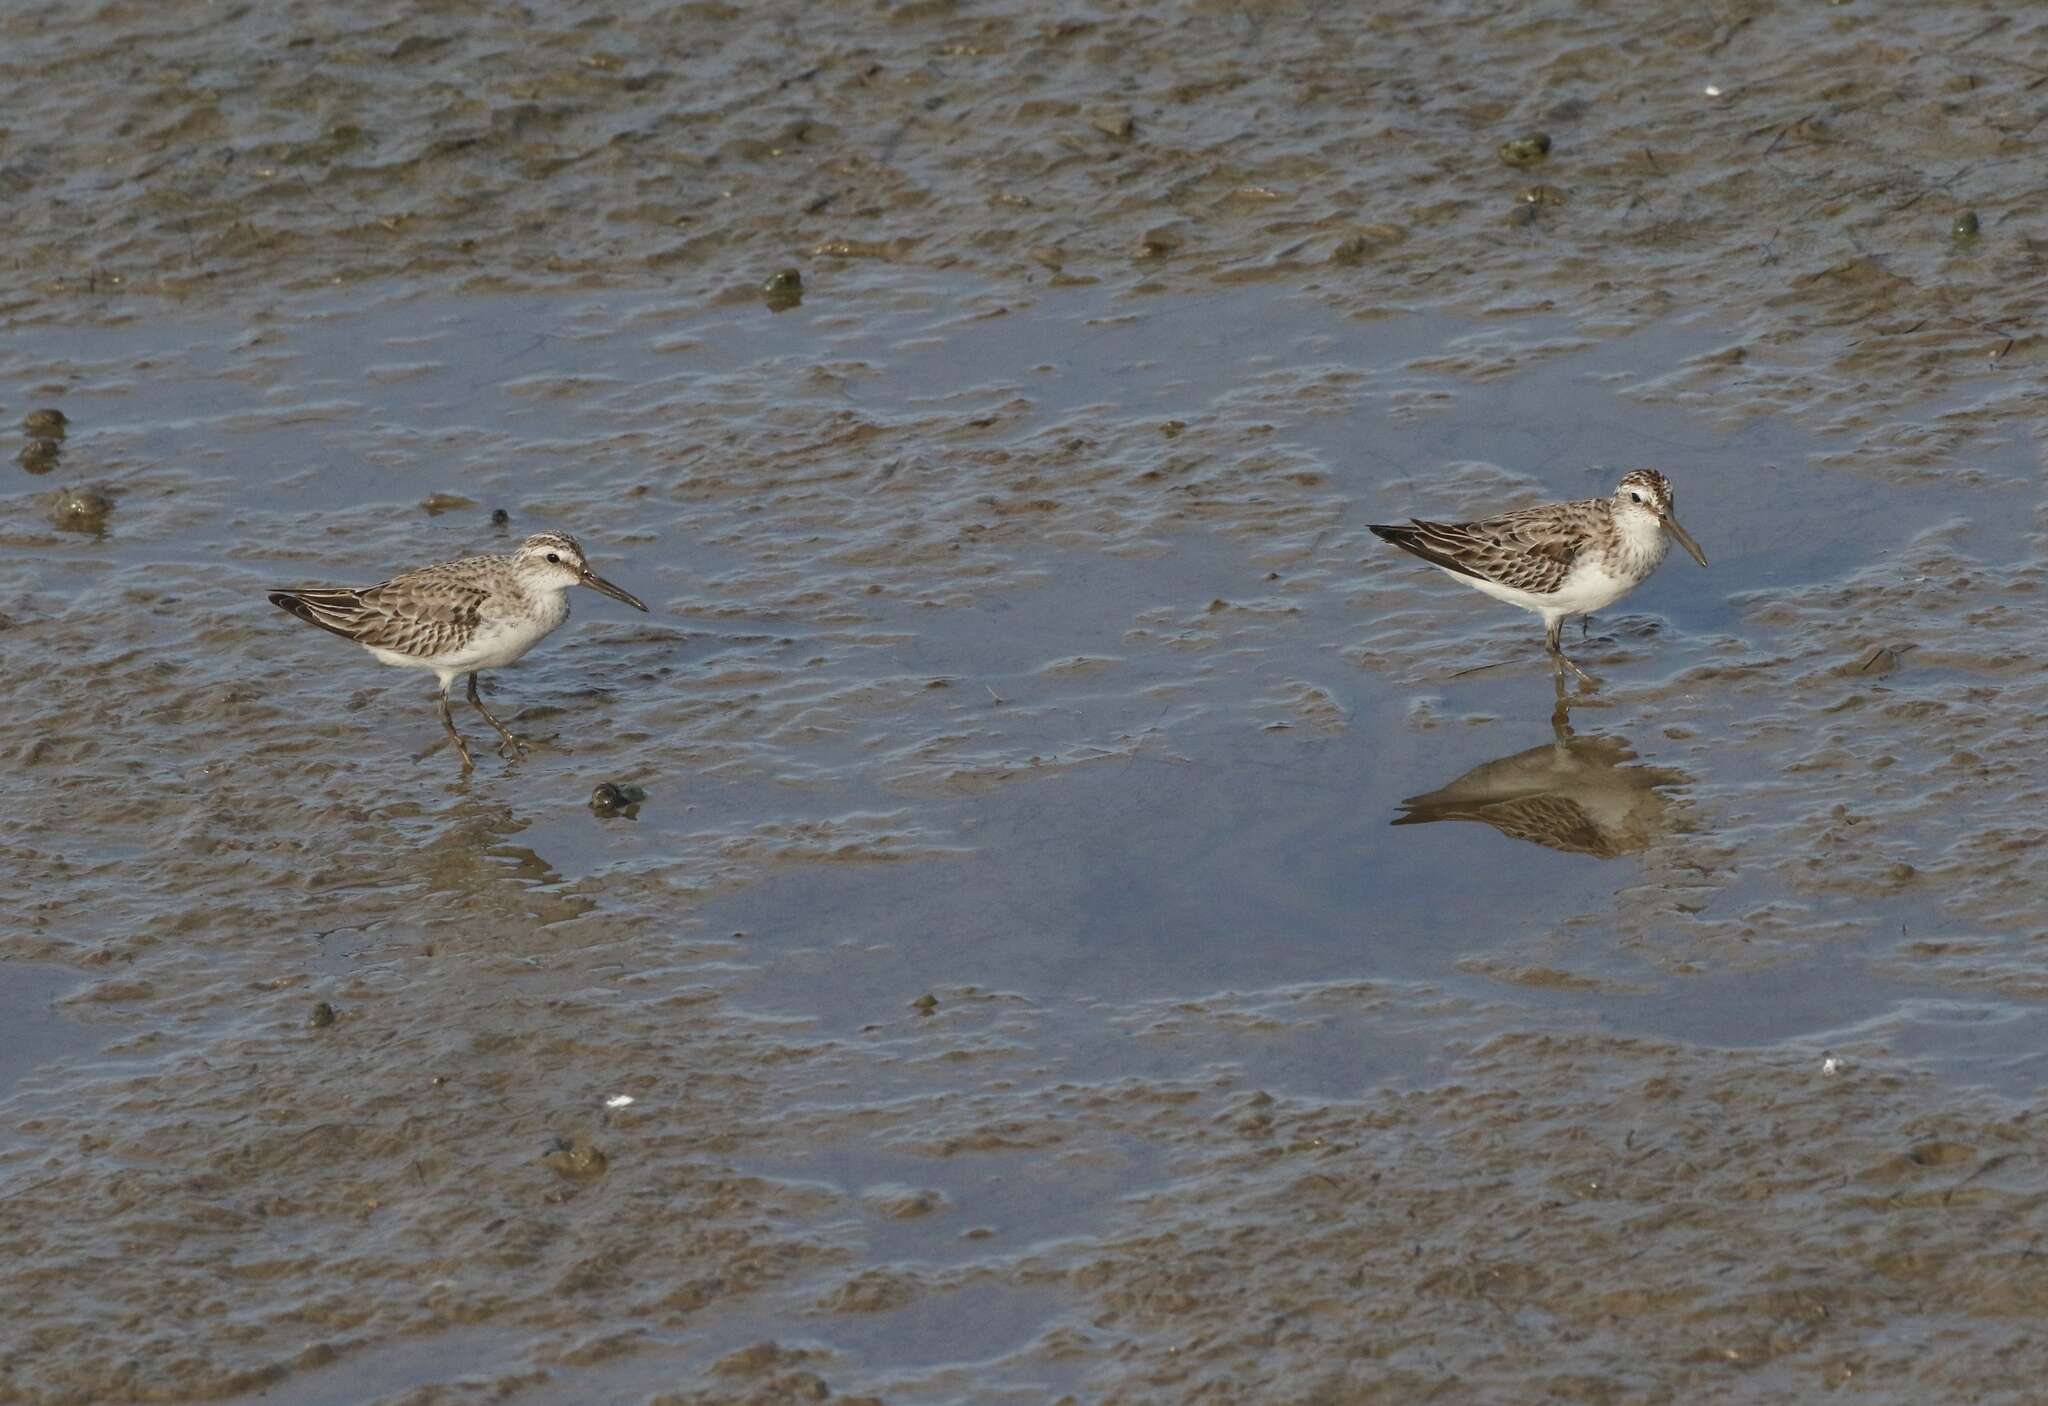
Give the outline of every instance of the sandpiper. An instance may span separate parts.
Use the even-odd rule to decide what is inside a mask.
[[[472,556],[408,571],[369,588],[311,587],[270,591],[269,601],[302,620],[362,645],[382,664],[434,671],[441,685],[440,717],[468,772],[474,761],[451,717],[448,691],[455,677],[468,674],[467,699],[503,738],[500,750],[524,751],[524,744],[489,712],[478,695],[477,672],[512,664],[569,617],[567,590],[580,583],[646,612],[647,607],[633,595],[593,573],[578,542],[566,534],[543,532],[525,538],[512,553]]]
[[[1559,641],[1565,617],[1597,611],[1613,603],[1647,578],[1661,563],[1674,537],[1703,568],[1708,564],[1704,552],[1673,516],[1673,487],[1660,472],[1646,469],[1627,473],[1609,497],[1539,505],[1476,521],[1445,524],[1412,518],[1409,524],[1370,525],[1370,531],[1493,597],[1543,616],[1554,671],[1569,668],[1581,681],[1592,682],[1563,652]]]

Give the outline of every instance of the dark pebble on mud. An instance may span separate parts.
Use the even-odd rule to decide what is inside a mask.
[[[336,1020],[336,1014],[331,1004],[323,1001],[315,1004],[309,1018],[309,1024],[314,1028],[325,1028],[333,1025]]]
[[[607,782],[598,783],[593,790],[588,803],[591,810],[600,817],[624,815],[630,818],[645,798],[645,790],[629,783]]]
[[[31,436],[43,439],[61,439],[65,437],[69,421],[62,411],[52,408],[41,408],[30,412],[23,421],[23,428]]]
[[[1976,238],[1980,231],[1980,221],[1975,212],[1966,210],[1957,215],[1954,219],[1951,228],[1951,236],[1958,240],[1970,240]]]
[[[508,526],[510,521],[510,514],[504,508],[496,508],[490,515],[490,523],[493,527],[500,528]]]
[[[1163,259],[1169,257],[1181,249],[1186,242],[1186,231],[1182,226],[1175,224],[1154,227],[1141,235],[1133,251],[1133,257],[1141,259]]]
[[[799,306],[802,300],[803,286],[800,270],[790,267],[773,274],[763,284],[761,290],[770,311],[779,312]]]
[[[580,1180],[593,1178],[603,1174],[608,1168],[608,1159],[602,1151],[585,1140],[580,1138],[571,1141],[558,1139],[554,1148],[540,1160],[558,1174],[566,1178]]]
[[[1538,132],[1510,139],[1502,143],[1498,149],[1499,158],[1507,164],[1520,168],[1537,165],[1546,159],[1551,149],[1551,140],[1546,133]]]
[[[38,475],[50,472],[58,465],[61,455],[60,441],[54,439],[40,438],[31,440],[18,452],[17,461],[26,472]]]
[[[1330,262],[1340,265],[1356,265],[1386,246],[1402,242],[1407,236],[1404,228],[1390,224],[1373,224],[1359,229],[1339,241],[1333,248],[1329,258]]]
[[[912,1002],[911,1007],[925,1015],[929,1015],[936,1011],[939,1005],[939,1001],[934,994],[926,993]]]
[[[58,489],[50,498],[48,513],[50,521],[61,530],[91,533],[103,531],[108,517],[114,506],[112,497],[99,489],[87,487]]]

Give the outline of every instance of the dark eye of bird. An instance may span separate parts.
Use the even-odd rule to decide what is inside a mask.
[[[555,553],[551,552],[547,554],[547,561],[551,563],[559,563],[559,556]]]
[[[1632,492],[1631,495],[1631,500],[1639,504],[1643,501],[1640,494]]]

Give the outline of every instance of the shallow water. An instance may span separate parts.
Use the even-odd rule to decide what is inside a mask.
[[[1969,5],[1703,19],[1205,8],[1157,15],[916,4],[855,13],[686,7],[580,20],[285,8],[238,13],[10,11],[1,84],[42,94],[0,155],[0,180],[47,194],[5,215],[23,288],[5,303],[0,411],[60,404],[73,421],[54,469],[16,475],[0,503],[0,756],[0,1246],[0,1372],[25,1400],[576,1401],[883,1400],[1780,1399],[1848,1385],[1875,1399],[2027,1400],[2037,1380],[2040,1028],[2042,501],[2023,226],[2040,194],[2007,189],[2034,79],[2005,60],[2027,25]],[[378,575],[564,526],[653,614],[583,595],[571,624],[486,691],[535,753],[456,778],[424,685],[270,609],[265,585]],[[1365,524],[1597,493],[1643,462],[1666,468],[1712,568],[1678,557],[1569,647],[1605,683],[1558,722],[1535,623],[1390,550]],[[1493,148],[1534,124],[1558,139],[1544,168],[1515,172]],[[62,488],[111,496],[98,532],[52,514]],[[802,305],[772,312],[758,285],[785,264],[804,269]],[[630,818],[584,805],[601,779],[648,791]],[[1568,196],[1511,225],[1518,190],[1542,179]],[[1961,200],[1985,216],[1968,248],[1943,232]]]
[[[117,966],[61,1003],[111,1027],[111,1066],[57,1059],[24,1110],[13,1174],[76,1195],[94,1174],[54,1151],[120,1108],[124,1161],[176,1155],[195,1102],[230,1125],[283,1097],[213,1190],[245,1233],[309,1179],[307,1293],[387,1302],[425,1274],[442,1288],[336,1342],[387,1393],[449,1376],[540,1369],[621,1399],[764,1339],[808,1343],[806,1360],[903,1396],[945,1398],[948,1376],[1035,1391],[1075,1302],[1073,1277],[1200,1165],[1198,1132],[1255,1090],[1277,1108],[1373,1101],[1465,1085],[1474,1056],[1515,1031],[1627,1082],[1631,1063],[1723,1050],[1815,1091],[1877,1070],[1923,1069],[1958,1085],[2031,1094],[2036,996],[1982,991],[1941,950],[1997,948],[1996,918],[1955,919],[2004,868],[1926,859],[1930,787],[1970,785],[1955,714],[2010,669],[1936,634],[1877,679],[1854,670],[1869,632],[1806,623],[1937,591],[1932,562],[2011,581],[2031,570],[2020,465],[1987,457],[1975,488],[1856,481],[1827,437],[1768,420],[1706,426],[1640,390],[1623,368],[1684,362],[1711,325],[1662,325],[1613,344],[1556,345],[1557,327],[1343,321],[1308,303],[1230,292],[1200,301],[1052,291],[992,316],[986,291],[880,276],[832,311],[690,313],[660,299],[417,301],[278,315],[255,368],[234,333],[193,325],[81,332],[17,379],[84,378],[67,455],[122,466],[170,432],[209,447],[203,468],[164,463],[117,480],[119,515],[106,535],[37,547],[73,605],[22,613],[10,644],[51,651],[81,629],[137,630],[90,678],[17,691],[63,768],[21,753],[50,778],[16,873],[91,904],[46,904],[21,955]],[[604,570],[659,604],[647,623],[584,602],[559,644],[492,682],[515,723],[549,744],[457,781],[418,689],[261,608],[261,585],[489,545],[491,505],[522,530],[560,514],[590,538]],[[1596,442],[1656,446],[1714,563],[1670,565],[1574,646],[1606,687],[1573,697],[1570,769],[1533,625],[1381,550],[1362,523],[1599,488],[1622,465],[1576,466]],[[741,1264],[779,1257],[765,1283],[640,1268],[640,1238],[555,1226],[592,1242],[508,1298],[477,1254],[556,1196],[624,1198],[607,1224],[710,1178],[689,1218],[731,1224]],[[1481,768],[1543,767],[1534,790],[1576,809],[1395,826],[1404,803]],[[572,402],[535,401],[499,329],[573,346]],[[344,348],[427,348],[387,404],[334,370]],[[550,1138],[588,1137],[611,1159],[597,1186],[548,1189]],[[442,1353],[371,1350],[383,1338],[486,1321],[504,1328]],[[420,1248],[363,1257],[354,1221],[416,1202],[395,1242]],[[579,803],[596,778],[646,786],[632,818],[598,819]],[[1871,824],[1879,844],[1819,873],[1801,858]],[[254,1359],[198,1357],[195,1390],[233,1389]],[[597,1353],[583,1256],[612,1264]],[[258,491],[289,439],[321,467]],[[487,447],[447,463],[391,447],[452,439]],[[1532,365],[1475,381],[1466,367],[1536,346]],[[290,1148],[350,1128],[315,1171]],[[602,495],[629,455],[645,491]],[[1868,712],[1876,731],[1834,734],[1825,718]],[[1847,763],[1859,748],[1896,759],[1876,774]],[[2002,829],[2005,801],[1984,800],[1980,834]],[[316,999],[339,1011],[328,1030],[306,1026]]]

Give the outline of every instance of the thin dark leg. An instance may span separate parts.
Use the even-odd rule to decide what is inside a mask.
[[[476,672],[472,671],[468,676],[467,694],[468,700],[486,719],[503,739],[505,745],[509,745],[519,754],[523,755],[527,749],[525,743],[505,727],[485,706],[480,699]]]
[[[1546,632],[1546,648],[1553,660],[1554,673],[1568,668],[1582,684],[1591,685],[1597,683],[1563,653],[1561,646],[1562,616],[1549,622]]]
[[[473,769],[473,760],[464,740],[453,724],[447,693],[445,689],[440,698],[439,709],[440,717],[449,736],[461,757],[463,769],[466,772]]]

